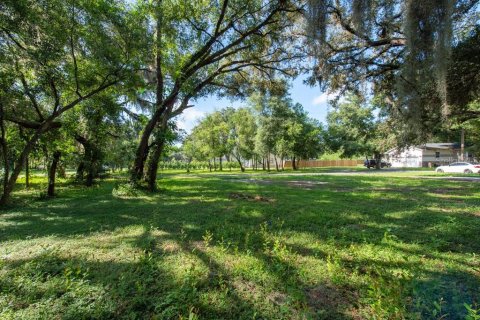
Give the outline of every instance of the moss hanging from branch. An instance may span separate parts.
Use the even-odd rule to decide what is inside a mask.
[[[400,86],[399,91],[401,101],[405,106],[412,121],[427,118],[427,113],[436,113],[441,110],[445,117],[448,113],[446,76],[448,68],[452,37],[452,22],[451,18],[454,6],[454,0],[426,0],[422,1],[408,0],[405,4],[405,19],[404,30],[407,42],[406,47],[407,51],[399,82]],[[436,108],[431,108],[432,101],[436,104]],[[442,104],[442,109],[438,108]],[[415,123],[421,125],[425,123]]]
[[[373,0],[354,0],[352,6],[352,24],[358,31],[363,33],[368,30],[372,20],[372,4]]]
[[[335,91],[356,90],[367,82],[375,84],[374,89],[377,93],[384,92],[390,95],[395,106],[417,132],[421,129],[443,119],[448,113],[446,76],[449,64],[450,50],[452,43],[452,24],[468,11],[473,9],[477,0],[357,0],[353,1],[331,0],[307,0],[308,8],[306,14],[308,25],[309,44],[316,62],[313,78],[321,82],[322,88]]]

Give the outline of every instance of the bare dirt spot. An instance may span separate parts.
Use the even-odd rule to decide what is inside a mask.
[[[305,180],[301,180],[299,181],[288,181],[285,183],[289,186],[306,189],[310,190],[311,189],[315,187],[321,186],[327,184],[327,182],[317,181]]]
[[[271,180],[264,179],[260,180],[256,179],[235,179],[231,181],[233,181],[237,182],[248,183],[264,185],[270,185],[275,184],[277,183]]]
[[[428,192],[436,194],[455,194],[462,190],[458,188],[438,188],[436,189],[428,190]]]
[[[322,284],[306,290],[307,304],[313,311],[328,310],[333,311],[338,314],[342,314],[354,319],[360,319],[357,311],[353,305],[354,301],[358,298],[358,294],[351,289],[342,287],[337,287],[332,284]]]
[[[316,187],[322,186],[327,184],[327,182],[320,181],[304,180],[282,181],[277,181],[264,179],[260,180],[254,179],[235,179],[234,181],[236,182],[249,183],[261,185],[283,185],[300,188],[309,189]]]
[[[251,195],[242,193],[238,193],[234,192],[229,194],[229,198],[232,199],[244,200],[262,202],[273,202],[276,200],[269,198],[258,195]]]
[[[282,305],[286,303],[288,298],[289,297],[285,294],[277,291],[272,291],[267,297],[267,299],[273,303],[278,305]]]
[[[173,241],[166,241],[161,244],[161,249],[166,253],[172,253],[179,252],[181,249],[180,245],[177,243]]]

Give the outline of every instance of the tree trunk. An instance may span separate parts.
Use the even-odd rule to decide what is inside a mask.
[[[276,171],[279,171],[278,160],[277,162],[277,157],[275,154],[274,158],[276,169]]]
[[[58,168],[58,176],[65,179],[66,178],[66,174],[65,167],[61,165]]]
[[[29,186],[29,159],[28,154],[25,160],[25,186],[28,190]]]
[[[296,161],[296,157],[294,156],[293,155],[292,162],[292,168],[293,170],[297,170],[296,162],[294,161]]]
[[[84,137],[76,134],[75,138],[78,142],[82,144],[84,148],[84,156],[82,161],[77,169],[77,179],[83,180],[85,170],[87,174],[85,184],[88,187],[93,186],[94,180],[98,175],[98,169],[100,158],[100,153],[95,144],[91,142]]]
[[[154,151],[151,155],[151,157],[149,163],[147,174],[147,178],[148,190],[152,192],[156,191],[156,181],[158,169],[158,164],[165,145],[165,139],[163,138],[163,134],[160,134],[160,135],[157,139],[155,146]]]
[[[245,169],[241,161],[240,157],[235,156],[235,158],[239,164],[240,166],[241,172],[245,172]]]
[[[219,157],[219,170],[222,171],[223,171],[222,161],[222,157],[224,157],[223,156]]]
[[[85,186],[90,187],[94,184],[94,178],[95,178],[97,174],[96,165],[97,165],[96,161],[91,161],[89,164],[88,168],[87,175],[85,182]],[[94,160],[93,158],[92,160]]]
[[[47,130],[42,128],[42,129],[37,130],[24,147],[21,154],[17,160],[11,176],[9,177],[6,176],[5,179],[3,191],[0,200],[0,205],[5,205],[8,201],[13,190],[16,182],[21,171],[26,158],[29,154],[38,140],[41,134]]]
[[[153,126],[149,125],[155,120],[151,119],[148,123],[143,132],[136,152],[134,163],[132,170],[131,177],[132,182],[137,182],[141,180],[143,176],[145,163],[148,156],[149,150],[148,141],[153,130]]]
[[[267,167],[267,171],[270,171],[270,153],[267,154],[266,163]]]
[[[55,196],[55,182],[57,166],[61,155],[60,151],[56,151],[53,153],[53,157],[52,162],[49,168],[48,177],[48,189],[47,194],[50,198]]]
[[[85,164],[83,159],[82,159],[79,164],[76,171],[76,179],[79,180],[83,180],[84,176]]]
[[[374,153],[374,157],[376,161],[375,169],[377,170],[381,169],[381,154],[379,153]]]
[[[1,141],[2,153],[4,165],[3,179],[3,183],[2,190],[6,190],[7,186],[9,175],[10,164],[9,163],[8,146],[6,140],[6,134],[4,125],[3,114],[3,107],[0,111],[1,111],[0,117]]]

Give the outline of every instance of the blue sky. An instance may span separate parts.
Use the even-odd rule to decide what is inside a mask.
[[[311,87],[303,83],[305,76],[293,80],[290,90],[290,94],[294,103],[298,102],[303,105],[304,109],[309,113],[310,117],[315,118],[324,123],[328,109],[328,105],[327,101],[329,97],[326,93],[322,93],[318,86]],[[246,105],[247,101],[231,101],[227,99],[220,99],[214,96],[193,102],[194,107],[189,109],[185,110],[184,114],[178,117],[178,123],[179,127],[185,130],[189,133],[199,119],[211,112],[217,110],[230,106],[235,107]]]

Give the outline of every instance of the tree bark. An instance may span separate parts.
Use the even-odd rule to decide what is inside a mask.
[[[84,157],[82,161],[77,169],[77,178],[82,181],[84,174],[86,170],[86,174],[85,184],[88,188],[94,184],[94,180],[98,174],[98,169],[100,157],[100,152],[94,143],[93,143],[86,138],[76,134],[75,138],[78,142],[82,144],[84,148]]]
[[[220,156],[222,157],[219,157],[219,170],[222,171],[223,171],[222,158],[224,156]]]
[[[25,160],[25,187],[28,189],[30,185],[29,184],[29,161],[28,154]]]
[[[154,151],[151,155],[147,173],[147,180],[148,190],[152,192],[156,191],[156,181],[158,168],[158,164],[159,160],[164,148],[165,143],[165,139],[161,136],[157,139]]]
[[[56,151],[53,153],[53,157],[52,162],[49,169],[48,178],[48,189],[47,194],[50,198],[55,196],[55,182],[57,166],[61,155],[60,151]]]
[[[295,160],[296,162],[296,158],[297,157],[293,156],[292,161],[292,168],[293,170],[297,170],[296,164]]]
[[[76,171],[76,179],[82,181],[84,177],[85,164],[83,160],[84,159],[82,159],[79,164]]]
[[[0,199],[0,205],[5,205],[8,201],[13,190],[19,175],[23,168],[24,163],[26,158],[31,151],[38,140],[41,134],[47,130],[40,127],[33,135],[28,141],[24,147],[18,159],[17,160],[11,176],[9,177],[5,177],[4,187],[3,190],[2,195]]]
[[[275,164],[276,168],[276,171],[279,171],[278,160],[277,162],[277,157],[278,156],[274,155]]]
[[[241,172],[245,172],[245,169],[241,161],[240,157],[234,156],[237,161],[238,162],[240,166]]]
[[[377,170],[381,169],[381,154],[379,153],[374,153],[374,157],[376,161],[375,169]]]
[[[4,165],[3,182],[2,191],[6,190],[8,182],[10,165],[9,163],[8,146],[6,140],[6,131],[4,126],[3,113],[3,108],[1,104],[0,105],[0,112],[1,110],[0,117],[1,141],[2,153]]]

